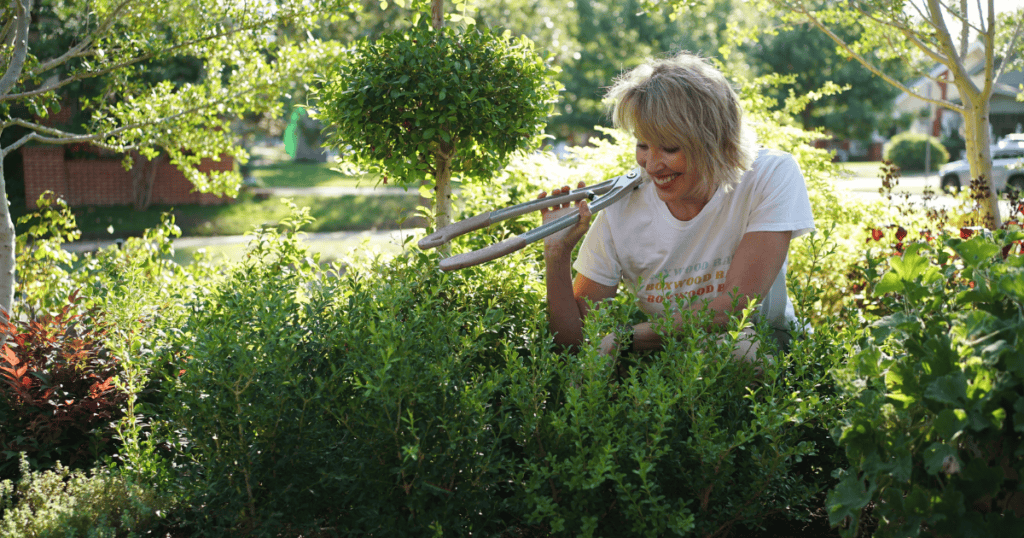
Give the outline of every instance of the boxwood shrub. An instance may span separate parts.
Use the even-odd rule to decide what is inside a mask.
[[[840,410],[827,373],[844,351],[828,323],[796,343],[792,353],[762,364],[763,373],[728,358],[740,321],[722,341],[696,328],[674,335],[660,353],[608,361],[590,344],[575,354],[555,349],[547,332],[543,293],[535,253],[524,252],[484,266],[453,273],[439,272],[435,256],[416,251],[361,267],[321,269],[289,233],[263,232],[253,241],[248,259],[227,270],[224,281],[196,301],[166,360],[178,365],[167,381],[165,407],[181,473],[191,487],[190,507],[177,515],[205,535],[325,533],[338,536],[597,535],[633,536],[704,535],[757,526],[765,516],[805,518],[830,483],[836,454],[827,429]],[[592,337],[638,315],[631,299],[624,294],[587,324]]]

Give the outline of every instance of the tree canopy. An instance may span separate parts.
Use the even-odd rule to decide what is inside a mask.
[[[237,173],[201,174],[194,167],[204,158],[218,159],[227,154],[243,163],[248,157],[233,137],[230,120],[258,112],[274,112],[280,106],[278,97],[338,53],[338,44],[309,38],[288,28],[313,29],[359,7],[352,0],[295,0],[228,2],[205,0],[135,2],[131,0],[9,0],[1,13],[3,38],[0,44],[0,133],[17,132],[0,147],[0,159],[24,145],[87,143],[120,153],[152,159],[162,152],[200,191],[226,195],[236,193],[241,179]],[[10,312],[14,286],[14,231],[5,197],[0,208],[0,309]],[[51,118],[63,107],[74,107],[76,123],[57,125]]]

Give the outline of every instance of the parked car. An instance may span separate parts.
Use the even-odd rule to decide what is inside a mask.
[[[1024,192],[1024,145],[1012,144],[1001,144],[991,148],[993,185],[996,192],[1003,192],[1011,188],[1020,193]],[[961,159],[942,166],[939,170],[941,181],[941,187],[943,191],[959,192],[961,188],[969,185],[971,180],[969,165],[966,159]]]

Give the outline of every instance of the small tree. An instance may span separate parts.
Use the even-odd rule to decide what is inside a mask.
[[[536,148],[559,87],[548,76],[554,71],[534,51],[532,42],[524,37],[516,38],[471,25],[461,32],[446,26],[435,27],[421,19],[409,29],[385,33],[375,40],[363,39],[355,44],[349,57],[324,82],[316,97],[317,116],[332,130],[327,144],[338,148],[349,162],[403,186],[414,185],[432,176],[435,184],[435,226],[440,228],[451,222],[451,178],[453,174],[468,180],[484,180],[505,166],[515,152]]]
[[[5,196],[2,158],[26,144],[90,144],[125,154],[129,166],[134,158],[138,169],[135,180],[144,185],[148,180],[144,162],[155,158],[162,151],[202,193],[234,194],[242,180],[237,173],[201,174],[195,168],[202,158],[218,158],[223,154],[248,159],[231,133],[230,120],[248,114],[276,110],[279,96],[297,80],[309,75],[322,57],[331,53],[332,45],[314,40],[295,42],[273,34],[289,25],[313,29],[324,14],[343,12],[358,4],[345,0],[298,0],[223,2],[212,0],[149,0],[7,0],[0,14],[0,132],[17,132],[14,141],[0,147],[0,273],[0,309],[9,313],[15,298],[15,232]],[[154,76],[153,66],[187,57],[201,67],[198,80],[186,82],[175,76]],[[72,103],[90,112],[84,125],[64,126],[52,124],[46,118]]]

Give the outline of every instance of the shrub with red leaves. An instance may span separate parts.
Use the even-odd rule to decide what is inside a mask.
[[[26,321],[9,321],[6,316],[0,316],[0,329],[7,337],[7,343],[0,351],[0,479],[16,478],[19,452],[27,453],[33,469],[48,469],[58,460],[69,467],[88,468],[99,456],[112,451],[112,424],[122,417],[126,395],[114,386],[113,381],[118,369],[117,360],[101,345],[105,330],[101,321],[71,313],[77,300],[77,291],[60,312]]]

